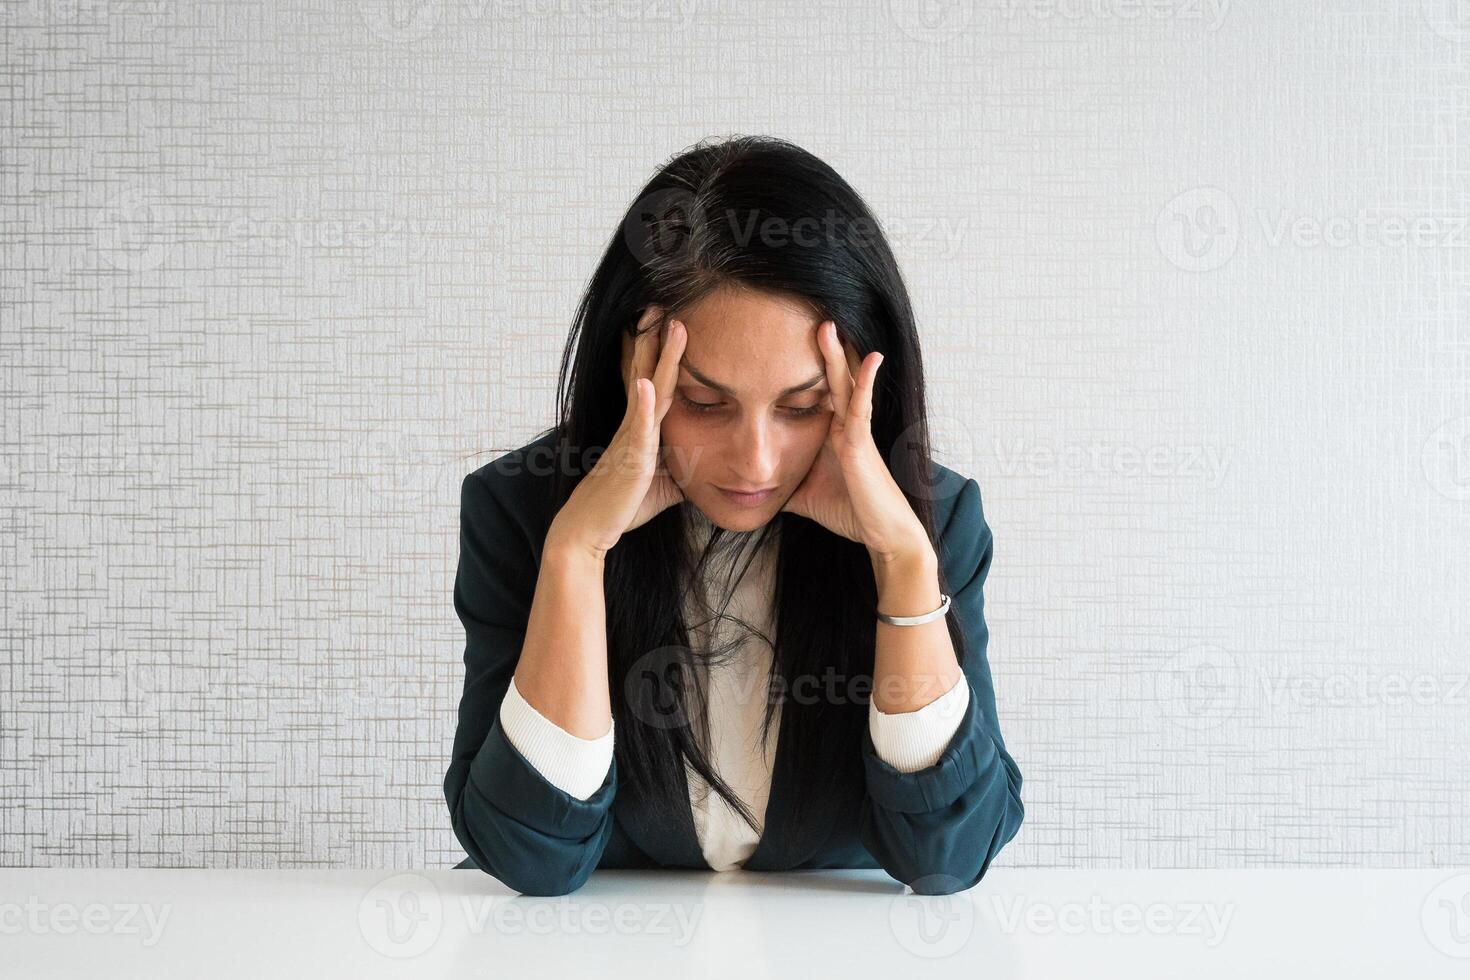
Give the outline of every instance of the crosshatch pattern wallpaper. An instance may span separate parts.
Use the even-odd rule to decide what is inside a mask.
[[[1453,0],[1244,3],[1224,0],[785,3],[712,0],[191,4],[168,0],[20,1],[1,6],[3,503],[0,708],[0,862],[9,865],[446,867],[462,859],[441,794],[462,676],[463,633],[452,608],[461,477],[549,425],[557,360],[578,295],[622,211],[657,164],[701,138],[744,132],[781,134],[825,157],[869,199],[893,237],[920,317],[942,461],[979,480],[996,545],[986,598],[1001,725],[1025,776],[1026,825],[998,863],[1019,866],[1445,866],[1470,862],[1470,228],[1470,18]]]

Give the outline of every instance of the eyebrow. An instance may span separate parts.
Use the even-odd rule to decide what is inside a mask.
[[[730,388],[709,378],[685,362],[681,362],[681,368],[689,374],[697,381],[704,386],[731,397],[736,393]],[[825,369],[804,382],[784,389],[778,397],[784,397],[813,387],[826,380]]]

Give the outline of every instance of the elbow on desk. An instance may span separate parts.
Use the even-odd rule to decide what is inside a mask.
[[[998,815],[990,820],[969,822],[961,826],[937,824],[926,826],[908,825],[901,831],[890,825],[888,833],[876,833],[871,847],[880,864],[892,877],[910,887],[915,894],[942,895],[965,891],[979,884],[1002,849],[1017,833],[1024,818],[1024,807],[1018,796],[1008,794]],[[874,812],[869,818],[881,822],[885,815]]]
[[[562,896],[576,891],[584,884],[596,866],[595,849],[572,849],[561,846],[537,846],[525,840],[515,840],[502,833],[494,824],[473,826],[477,821],[468,819],[461,808],[453,813],[453,830],[470,858],[465,866],[478,869],[517,893],[532,896]]]
[[[869,794],[862,812],[860,837],[882,868],[917,894],[952,894],[978,885],[1001,850],[1017,835],[1025,815],[1021,794],[1022,776],[1014,760],[992,739],[966,739],[966,753],[947,757],[942,763],[923,773],[900,774],[869,753]]]
[[[578,870],[556,869],[523,861],[480,869],[502,884],[521,895],[544,897],[552,897],[568,895],[580,889],[590,875],[592,868]]]
[[[580,821],[559,826],[544,814],[532,813],[500,801],[499,794],[483,792],[473,775],[452,769],[445,785],[453,832],[469,857],[471,865],[520,894],[536,896],[562,896],[577,890],[584,884],[598,864],[612,826],[605,804],[611,799],[610,787],[601,792],[608,798],[595,808],[585,807]]]

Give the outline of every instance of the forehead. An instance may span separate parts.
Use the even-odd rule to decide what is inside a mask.
[[[823,318],[799,297],[746,289],[724,288],[673,314],[689,329],[684,361],[711,380],[721,383],[744,395],[773,395],[788,387],[806,382],[823,369],[823,359],[816,338],[816,328]],[[683,383],[699,383],[686,371],[681,371],[680,378]]]

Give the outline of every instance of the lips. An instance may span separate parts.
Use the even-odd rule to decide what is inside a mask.
[[[716,486],[717,488],[726,499],[733,503],[743,506],[754,506],[762,503],[770,497],[775,491],[776,487],[771,487],[750,491],[738,491]]]

